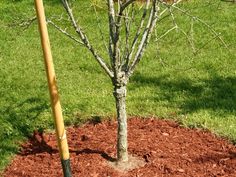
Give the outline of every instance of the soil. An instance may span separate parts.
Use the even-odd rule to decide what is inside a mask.
[[[217,176],[231,177],[236,176],[236,147],[228,141],[218,137],[208,131],[196,129],[183,128],[175,122],[167,120],[133,118],[128,120],[128,125],[129,131],[128,135],[129,147],[129,153],[134,157],[138,157],[144,160],[145,164],[138,168],[128,171],[120,171],[112,167],[111,163],[115,161],[116,153],[116,130],[117,126],[115,121],[105,121],[98,123],[88,123],[78,127],[69,127],[67,130],[67,135],[70,148],[71,162],[73,176],[90,177],[157,177],[219,177]],[[33,136],[29,141],[23,144],[20,152],[12,161],[12,163],[4,170],[3,177],[58,177],[62,175],[59,156],[56,144],[55,134],[51,133],[44,134],[36,131]]]

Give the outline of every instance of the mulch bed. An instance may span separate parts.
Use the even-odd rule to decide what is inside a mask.
[[[116,121],[106,121],[99,123],[88,123],[79,127],[69,127],[67,130],[67,135],[70,148],[71,161],[73,176],[90,177],[147,177],[168,177],[212,177],[223,176],[225,177],[236,176],[236,147],[228,141],[217,137],[210,132],[201,130],[184,128],[172,121],[165,120],[132,118],[128,120],[129,136],[129,153],[133,155],[142,158],[146,162],[145,166],[126,172],[121,172],[114,169],[109,165],[108,161],[114,161],[116,156]],[[33,137],[29,141],[22,145],[22,149],[20,153],[16,155],[12,162],[5,170],[3,176],[6,177],[58,177],[62,175],[58,151],[56,145],[55,134],[42,134],[35,132]]]

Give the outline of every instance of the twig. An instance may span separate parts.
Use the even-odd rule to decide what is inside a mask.
[[[140,24],[138,28],[134,38],[132,44],[130,51],[128,54],[128,56],[126,58],[127,62],[126,60],[127,66],[125,67],[127,67],[133,55],[133,53],[135,49],[137,42],[143,28],[143,27],[145,20],[145,19],[147,15],[148,7],[149,9],[150,0],[147,0],[146,3],[146,5],[143,11],[143,13],[141,19]]]
[[[190,44],[192,48],[194,53],[196,53],[196,49],[194,43],[194,27],[193,29],[194,24],[194,20],[192,17],[191,21],[190,34],[190,42],[191,40]]]
[[[157,42],[164,37],[169,33],[175,29],[179,28],[176,26],[173,27],[168,30],[163,34],[159,37],[155,39],[155,42]]]
[[[130,66],[127,71],[127,75],[130,76],[131,76],[134,71],[134,70],[136,66],[140,61],[144,51],[146,47],[149,42],[149,40],[151,36],[153,30],[156,24],[158,16],[157,15],[157,9],[158,11],[157,4],[157,0],[153,0],[152,7],[148,22],[142,36],[142,38],[139,45],[137,52],[131,65]]]
[[[22,20],[19,22],[8,24],[9,27],[16,27],[17,26],[25,28],[24,29],[24,30],[28,28],[29,28],[30,25],[35,21],[36,21],[37,17],[35,16],[32,17],[28,19]]]
[[[72,24],[75,30],[78,34],[84,44],[92,54],[101,67],[102,67],[109,76],[111,78],[115,77],[114,76],[113,72],[109,69],[107,65],[104,61],[102,57],[101,57],[90,43],[86,35],[82,32],[82,28],[77,24],[73,14],[72,10],[69,5],[67,0],[62,0],[63,5],[69,16]]]
[[[99,29],[101,36],[103,44],[108,53],[109,53],[109,50],[105,42],[104,34],[102,28],[101,27],[101,23],[100,25],[101,20],[98,16],[97,11],[95,5],[92,5],[94,10],[97,21],[97,25]]]
[[[192,49],[194,54],[196,54],[196,50],[194,44],[192,40],[191,35],[189,36],[183,29],[179,27],[178,29],[187,39]]]
[[[208,24],[202,20],[198,17],[192,15],[185,10],[182,9],[174,5],[171,6],[176,9],[186,15],[194,19],[195,20],[199,21],[201,23],[209,29],[221,42],[227,49],[228,47],[227,45],[217,32]],[[170,6],[168,4],[164,3],[166,6]]]
[[[65,30],[64,30],[57,25],[55,23],[48,19],[47,22],[47,23],[52,25],[54,27],[59,31],[74,41],[78,43],[79,43],[79,44],[84,46],[84,43],[76,38],[70,34]]]

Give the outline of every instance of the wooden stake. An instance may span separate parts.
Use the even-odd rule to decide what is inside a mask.
[[[71,177],[70,161],[69,154],[68,146],[64,124],[59,96],[57,88],[56,79],[53,63],[52,55],[50,45],[47,27],[44,9],[43,2],[43,0],[34,0],[37,14],[39,29],[39,30],[41,37],[41,41],[44,57],[45,66],[47,75],[48,84],[50,95],[51,100],[51,104],[55,125],[57,138],[60,156],[63,169],[64,176],[67,177]]]

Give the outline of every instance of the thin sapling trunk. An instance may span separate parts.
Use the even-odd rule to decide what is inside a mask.
[[[114,90],[114,95],[116,103],[117,117],[118,124],[117,137],[117,162],[127,162],[128,160],[128,154],[127,131],[127,124],[126,105],[126,85],[123,85],[119,86],[115,85]]]

